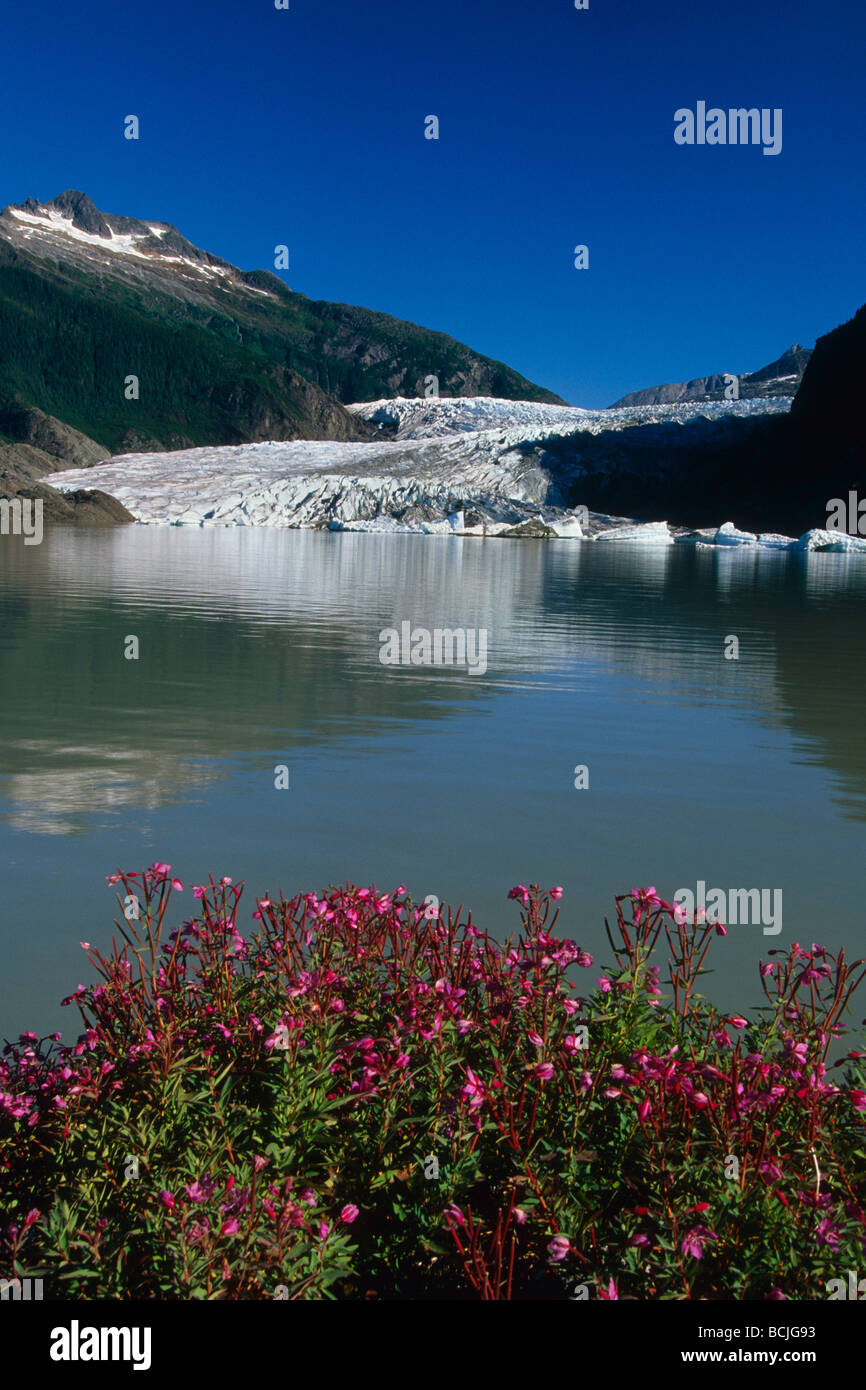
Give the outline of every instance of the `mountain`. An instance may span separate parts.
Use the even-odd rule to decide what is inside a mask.
[[[844,324],[818,339],[792,406],[791,414],[798,427],[808,432],[819,431],[842,454],[841,463],[847,454],[862,473],[864,451],[866,447],[866,425],[860,392],[866,379],[866,304]]]
[[[861,394],[866,376],[866,304],[850,320],[819,338],[791,408],[790,421],[791,442],[788,484],[794,496],[813,497],[818,494],[823,505],[833,498],[847,499],[851,490],[866,501],[866,423]]]
[[[356,440],[375,437],[376,429],[344,408],[346,403],[402,394],[423,395],[425,377],[437,375],[442,396],[494,395],[556,403],[559,398],[446,335],[371,310],[310,299],[289,289],[279,277],[265,270],[244,271],[190,243],[171,224],[103,213],[80,191],[67,191],[44,205],[32,198],[0,211],[0,407],[35,408],[102,445],[105,453],[290,439]],[[129,377],[138,378],[139,399],[127,399]]]
[[[811,350],[794,343],[779,359],[755,372],[738,374],[740,400],[794,395],[798,387],[811,356]],[[678,403],[686,401],[720,401],[726,399],[725,390],[730,384],[731,373],[717,373],[682,383],[670,383],[630,393],[618,400],[611,408]]]

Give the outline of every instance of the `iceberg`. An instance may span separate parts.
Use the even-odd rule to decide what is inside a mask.
[[[813,529],[808,532],[795,543],[796,549],[806,551],[816,551],[842,553],[866,553],[866,538],[852,535],[834,530],[818,529]]]

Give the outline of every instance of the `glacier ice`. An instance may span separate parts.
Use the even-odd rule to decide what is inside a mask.
[[[370,442],[289,441],[120,455],[88,468],[52,474],[51,483],[60,491],[98,487],[119,500],[141,524],[187,526],[245,526],[495,537],[519,527],[565,541],[583,540],[662,545],[685,541],[704,546],[773,550],[866,550],[866,541],[837,532],[812,531],[800,539],[739,531],[730,520],[714,530],[692,531],[662,521],[645,523],[564,506],[560,492],[561,480],[546,463],[545,442],[580,441],[580,437],[645,425],[784,413],[790,408],[790,398],[642,406],[597,410],[484,397],[432,398],[379,400],[347,407],[362,418],[381,425],[388,435]],[[582,466],[576,463],[571,476],[579,480]]]

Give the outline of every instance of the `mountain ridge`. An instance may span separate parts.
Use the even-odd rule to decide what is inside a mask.
[[[423,394],[425,381],[435,375],[442,395],[486,395],[560,403],[559,397],[443,333],[361,307],[307,299],[268,270],[245,271],[189,242],[171,223],[104,213],[80,190],[68,190],[46,204],[32,198],[0,209],[0,342],[9,346],[0,361],[0,401],[17,400],[65,421],[116,453],[131,449],[298,438],[370,438],[367,425],[344,410],[347,403],[402,394]],[[123,382],[130,374],[141,379],[140,400],[125,404]],[[75,375],[82,360],[92,368],[92,382]]]
[[[610,408],[648,405],[673,404],[689,400],[706,400],[719,401],[727,398],[724,391],[731,386],[731,376],[737,376],[739,398],[752,399],[794,395],[798,389],[813,351],[795,343],[773,362],[751,373],[715,373],[685,382],[663,384],[629,393],[617,400]]]

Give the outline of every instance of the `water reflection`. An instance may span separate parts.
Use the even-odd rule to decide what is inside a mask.
[[[57,527],[38,548],[6,538],[0,580],[0,669],[4,698],[0,783],[10,825],[37,834],[73,833],[134,806],[150,808],[196,797],[220,775],[220,761],[235,756],[357,742],[392,727],[423,726],[486,709],[506,692],[568,691],[620,705],[626,718],[641,718],[632,706],[662,701],[672,706],[666,738],[676,761],[676,707],[726,706],[767,729],[788,728],[796,739],[794,756],[832,769],[846,816],[866,816],[866,740],[862,740],[859,639],[863,631],[866,567],[860,557],[602,544],[591,545],[276,531],[131,528],[89,533]],[[379,662],[379,631],[407,620],[424,627],[486,628],[489,668],[483,677],[455,669],[385,668]],[[133,633],[139,640],[140,660],[124,660],[124,639]],[[724,659],[725,641],[738,637],[740,660]]]

